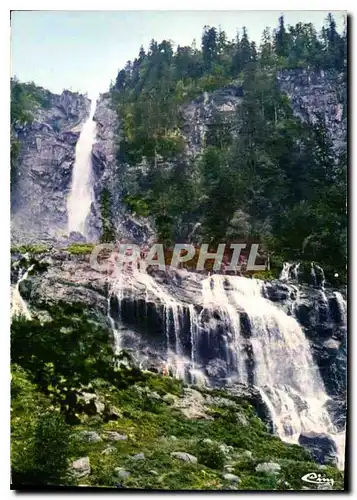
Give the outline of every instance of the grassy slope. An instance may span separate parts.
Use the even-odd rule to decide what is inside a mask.
[[[252,407],[245,401],[236,400],[236,407],[223,408],[214,406],[208,411],[213,420],[191,420],[184,417],[181,412],[161,398],[166,394],[182,395],[184,387],[180,382],[166,377],[146,374],[146,380],[121,390],[103,380],[96,379],[92,382],[94,390],[105,402],[115,406],[123,416],[117,420],[105,422],[99,415],[81,415],[81,424],[71,425],[72,439],[69,459],[73,460],[85,456],[90,458],[91,474],[76,481],[75,484],[114,487],[119,482],[126,487],[181,490],[194,489],[230,489],[233,485],[223,479],[223,465],[232,464],[234,474],[242,479],[236,489],[244,490],[301,489],[303,485],[301,478],[306,473],[316,471],[322,472],[321,468],[310,460],[308,453],[299,446],[285,444],[279,439],[268,434],[262,421],[255,415]],[[57,411],[58,407],[51,399],[40,392],[36,386],[29,381],[24,370],[15,366],[13,374],[12,425],[12,461],[15,467],[26,467],[26,449],[30,447],[37,416],[45,410]],[[128,439],[124,441],[110,442],[104,439],[96,444],[77,439],[80,430],[92,430],[105,437],[104,431],[116,431],[127,435]],[[279,462],[282,471],[276,476],[256,472],[255,468],[258,463],[266,461]],[[198,464],[185,463],[170,456],[172,451],[185,451],[198,457]],[[342,474],[333,467],[325,467],[323,473],[335,479],[335,489],[343,489]],[[217,443],[234,447],[228,457],[224,457],[217,447]],[[115,471],[115,467],[122,467],[131,474],[127,479],[119,479]],[[238,412],[244,415],[248,425],[240,425],[234,415]],[[145,453],[145,461],[134,461],[129,457],[138,453]],[[214,444],[202,443],[203,438],[210,438]],[[101,453],[109,446],[113,451],[108,454]],[[215,395],[226,396],[223,391],[214,391]],[[139,386],[148,388],[146,394],[139,390]],[[247,456],[246,450],[252,451],[252,457]]]

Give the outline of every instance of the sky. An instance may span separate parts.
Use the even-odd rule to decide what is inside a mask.
[[[301,22],[313,22],[317,29],[321,29],[328,12],[324,11],[139,11],[12,11],[11,16],[11,74],[16,76],[22,81],[32,81],[56,93],[60,93],[65,89],[93,95],[108,90],[111,81],[115,80],[118,70],[124,66],[127,60],[133,60],[138,54],[141,44],[147,49],[152,38],[160,42],[164,39],[169,39],[180,45],[190,44],[194,38],[199,47],[203,25],[220,27],[225,30],[229,38],[235,38],[238,27],[247,26],[249,38],[259,44],[262,32],[266,26],[273,28],[277,26],[279,16],[283,13],[286,25]],[[332,11],[339,29],[343,28],[344,11]]]

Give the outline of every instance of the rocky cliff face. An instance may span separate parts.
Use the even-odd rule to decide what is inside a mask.
[[[127,240],[141,243],[153,235],[153,231],[147,221],[141,218],[135,217],[128,213],[122,199],[122,187],[119,180],[120,178],[119,166],[116,158],[118,144],[116,139],[120,125],[116,114],[111,105],[109,95],[103,94],[98,101],[94,118],[97,125],[97,135],[93,150],[92,162],[93,168],[94,190],[95,200],[92,206],[89,218],[89,225],[91,233],[91,239],[98,240],[102,233],[101,198],[103,191],[107,189],[110,194],[111,216],[111,221],[117,234],[120,235],[121,241]]]
[[[331,74],[322,70],[313,72],[300,69],[302,70],[287,70],[279,72],[277,77],[280,88],[290,98],[292,107],[296,115],[302,120],[314,123],[321,117],[325,124],[335,150],[339,151],[346,146],[347,116],[347,89],[342,75]]]
[[[13,183],[11,212],[12,238],[14,243],[60,238],[63,232],[66,232],[67,216],[66,206],[68,193],[71,185],[71,175],[75,158],[75,148],[81,129],[81,125],[88,117],[90,102],[85,96],[65,90],[61,95],[49,94],[50,102],[46,108],[38,106],[34,111],[34,118],[32,123],[15,129],[20,143],[20,153],[15,178]]]
[[[115,137],[120,133],[120,121],[111,107],[110,95],[102,95],[98,103],[95,118],[97,125],[97,141],[93,150],[96,199],[91,218],[94,233],[99,234],[101,229],[99,197],[104,187],[110,191],[112,199],[114,226],[122,239],[129,239],[139,242],[145,241],[154,234],[149,221],[134,217],[126,212],[122,202],[122,186],[118,180],[120,176],[119,169],[125,175],[126,179],[130,178],[130,172],[139,171],[145,172],[147,167],[145,157],[139,165],[131,166],[118,162],[116,158],[117,145]],[[337,154],[346,146],[347,119],[346,114],[346,86],[341,76],[330,73],[295,69],[282,71],[277,74],[277,80],[281,89],[289,98],[295,115],[303,120],[314,123],[321,118],[326,124],[328,133]],[[237,107],[241,102],[244,90],[239,80],[225,87],[210,93],[206,92],[198,98],[182,107],[183,124],[180,130],[185,142],[184,160],[188,163],[203,151],[207,131],[217,120],[217,116],[227,124],[233,123]],[[168,169],[174,164],[175,160],[163,162]],[[163,164],[162,158],[158,157],[156,162]]]
[[[46,108],[37,107],[33,123],[16,130],[21,145],[20,156],[12,196],[12,237],[14,242],[33,240],[57,240],[66,233],[67,213],[66,206],[75,156],[75,148],[82,124],[88,115],[90,102],[86,97],[65,90],[61,95],[50,94],[50,105]],[[122,186],[120,182],[120,171],[126,173],[133,169],[145,170],[145,161],[134,167],[119,163],[116,158],[117,146],[116,138],[120,130],[120,122],[111,106],[109,94],[103,94],[98,101],[94,119],[97,124],[97,136],[93,149],[93,185],[95,196],[88,222],[90,239],[97,242],[102,232],[101,196],[104,189],[109,191],[111,199],[111,217],[114,228],[121,238],[141,242],[146,241],[153,237],[154,232],[148,220],[129,214],[122,200]],[[315,121],[322,116],[337,152],[345,146],[346,126],[346,112],[344,108],[345,86],[340,77],[328,73],[303,70],[287,70],[279,73],[277,77],[280,88],[289,96],[295,114],[303,120]],[[219,114],[227,124],[232,121],[243,94],[243,88],[239,81],[218,90],[204,94],[183,107],[183,124],[181,132],[185,140],[185,156],[188,161],[198,155],[203,150],[206,133]]]
[[[33,258],[36,263],[34,270],[26,281],[21,282],[20,293],[29,303],[36,316],[49,306],[60,302],[85,304],[99,322],[116,330],[122,348],[131,349],[139,363],[154,366],[166,361],[169,347],[176,355],[186,359],[188,367],[194,356],[196,366],[211,383],[221,385],[234,375],[237,361],[227,355],[227,345],[231,342],[234,328],[218,300],[214,305],[208,303],[202,287],[206,276],[184,270],[173,270],[169,273],[163,271],[153,270],[151,275],[134,276],[130,274],[114,276],[110,267],[101,271],[95,270],[90,266],[89,255],[73,255],[67,251],[51,250]],[[337,401],[344,401],[346,392],[347,342],[346,292],[294,284],[275,280],[264,285],[262,295],[278,308],[297,319],[311,344],[313,357],[320,370],[328,394]],[[253,329],[252,319],[244,308],[244,304],[234,309],[240,322],[239,331],[248,352]],[[26,259],[20,263],[20,256],[15,254],[13,258],[14,266],[13,281],[17,280],[16,268],[26,265]],[[229,300],[230,280],[222,277],[222,283]],[[185,367],[182,376],[190,379]],[[343,421],[343,406],[338,412]],[[200,330],[200,340],[193,336]],[[253,381],[254,363],[251,367]]]

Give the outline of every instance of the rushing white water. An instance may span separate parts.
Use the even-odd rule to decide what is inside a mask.
[[[92,171],[92,148],[96,133],[96,124],[93,118],[97,100],[93,98],[91,102],[90,114],[87,120],[84,124],[78,141],[76,147],[75,163],[73,169],[71,190],[69,194],[67,203],[68,219],[68,234],[73,231],[81,233],[85,236],[87,235],[86,224],[86,219],[89,214],[91,205],[93,198]]]
[[[284,282],[290,281],[293,279],[297,281],[298,281],[299,273],[300,263],[298,263],[284,262],[282,271],[281,272],[279,278],[282,281],[286,281]]]
[[[341,316],[341,321],[343,325],[346,325],[347,323],[347,305],[345,300],[340,292],[335,291],[334,294],[336,298],[340,312]]]
[[[233,276],[217,276],[210,277],[211,285],[209,290],[205,283],[202,291],[209,301],[216,300],[220,307],[229,313],[233,310],[227,305],[234,303],[248,314],[251,331],[250,341],[252,346],[254,358],[254,385],[259,387],[266,402],[271,411],[277,434],[285,441],[297,443],[300,433],[311,431],[329,434],[335,440],[338,451],[339,465],[342,466],[344,454],[344,439],[336,430],[325,407],[328,397],[321,376],[312,356],[309,343],[297,321],[262,296],[263,281]],[[232,330],[236,329],[236,312],[229,318]],[[242,377],[239,370],[240,382],[247,382],[247,373]],[[236,344],[238,348],[244,344],[244,339],[240,338]],[[243,357],[240,352],[237,357],[244,368]]]
[[[199,327],[199,319],[193,305],[186,305],[189,311],[190,319],[190,331],[192,346],[191,357],[187,357],[183,353],[181,342],[181,333],[183,328],[182,321],[184,313],[184,305],[173,297],[153,278],[141,267],[138,269],[134,267],[128,274],[120,273],[116,279],[111,292],[116,295],[119,305],[119,310],[123,295],[123,290],[132,290],[134,300],[135,290],[139,288],[145,290],[146,305],[150,297],[155,297],[163,307],[164,331],[166,342],[166,367],[171,374],[175,377],[198,385],[207,385],[210,383],[203,373],[196,365],[195,354],[194,350],[197,343]],[[113,327],[114,334],[118,337],[118,331]],[[117,344],[121,344],[121,339]]]
[[[214,340],[211,336],[216,334],[216,319],[219,318],[221,355],[227,364],[227,378],[246,384],[253,384],[260,389],[262,396],[271,412],[276,432],[284,441],[297,443],[301,433],[312,431],[329,435],[335,440],[338,452],[339,466],[343,468],[344,448],[344,433],[339,433],[333,424],[325,405],[329,400],[318,368],[314,361],[308,340],[294,316],[286,314],[285,311],[263,296],[265,286],[263,281],[236,276],[214,275],[202,280],[202,309],[199,315],[196,311],[194,305],[181,303],[163,286],[145,272],[135,271],[130,276],[121,276],[117,283],[116,293],[120,305],[124,284],[127,291],[130,281],[133,285],[133,290],[145,289],[147,297],[154,297],[163,305],[164,333],[166,340],[166,359],[170,372],[175,376],[194,383],[208,384],[202,368],[205,363],[200,354],[200,340],[202,334],[209,349]],[[184,317],[189,312],[189,331],[191,347],[190,355],[184,354],[181,342],[184,325]],[[341,295],[336,292],[336,297],[343,319],[346,311],[345,303]],[[240,320],[242,313],[246,315],[249,332],[243,331]]]
[[[25,273],[20,277],[15,286],[13,290],[12,296],[11,315],[12,317],[19,316],[24,316],[26,319],[31,320],[32,316],[27,305],[25,300],[22,297],[19,290],[20,283],[25,280],[26,280],[29,274],[35,266],[31,265]]]
[[[288,281],[290,277],[290,271],[293,264],[289,262],[285,262],[284,261],[283,266],[279,279],[282,281]]]

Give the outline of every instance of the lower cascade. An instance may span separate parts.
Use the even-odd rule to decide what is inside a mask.
[[[344,468],[344,432],[334,426],[327,407],[330,400],[318,367],[313,358],[310,343],[293,313],[300,294],[290,300],[288,310],[266,298],[268,285],[261,280],[235,276],[215,275],[204,277],[195,275],[200,281],[201,297],[194,303],[177,296],[177,290],[167,282],[161,283],[145,272],[133,271],[129,275],[123,275],[112,284],[111,296],[108,303],[109,316],[115,336],[117,349],[131,347],[138,352],[138,335],[127,335],[125,325],[133,314],[144,323],[145,331],[151,328],[154,309],[161,318],[160,345],[164,366],[163,371],[192,384],[216,385],[218,379],[225,384],[243,383],[258,388],[271,416],[275,432],[282,440],[293,443],[299,443],[302,435],[315,434],[327,435],[334,441],[338,467]],[[346,304],[340,292],[334,292],[342,320],[346,322]],[[138,300],[139,294],[144,294],[143,300]],[[136,309],[128,312],[128,306]],[[142,357],[141,366],[146,366]]]
[[[85,236],[87,231],[86,220],[89,214],[91,205],[93,200],[92,159],[92,148],[96,133],[96,124],[93,118],[96,106],[96,100],[94,97],[91,102],[90,114],[87,120],[84,124],[78,141],[76,147],[76,152],[75,163],[73,169],[73,173],[71,190],[69,194],[67,202],[68,220],[68,233],[74,232],[78,232]]]
[[[11,312],[11,317],[22,316],[26,318],[27,320],[31,320],[32,317],[26,302],[21,295],[20,290],[20,284],[27,279],[30,273],[33,269],[35,265],[31,265],[26,272],[20,272],[19,278],[16,284],[12,289]]]

